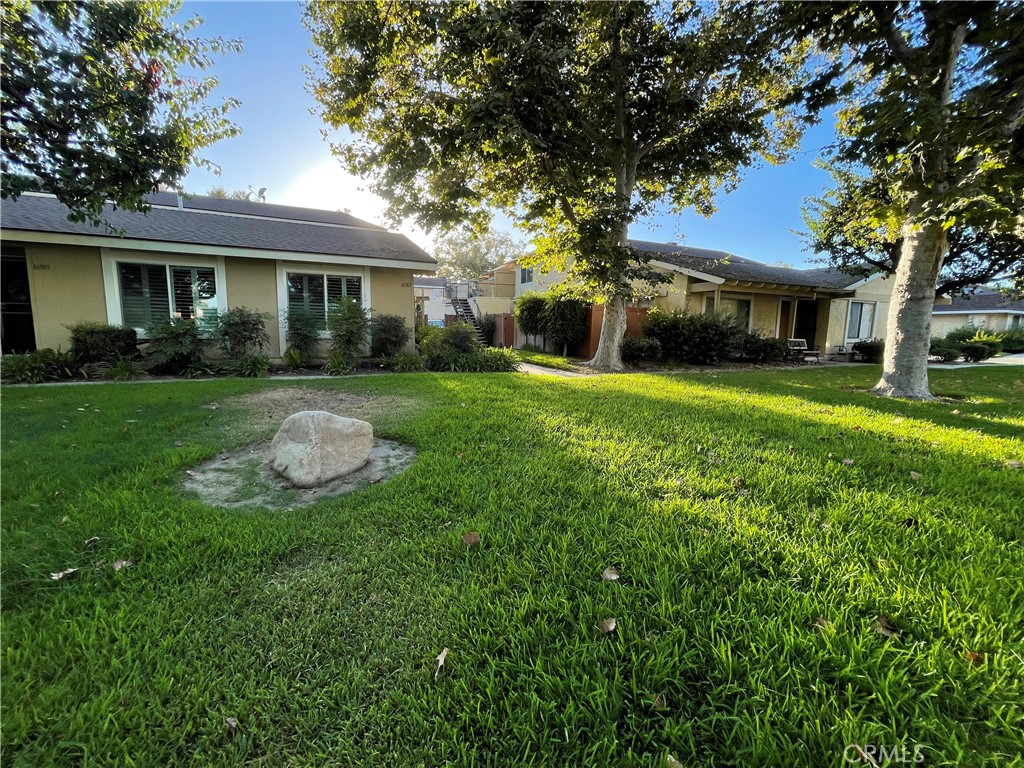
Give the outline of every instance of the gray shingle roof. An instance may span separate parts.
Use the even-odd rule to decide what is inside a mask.
[[[629,240],[630,246],[652,254],[654,259],[728,280],[734,280],[792,285],[824,290],[844,290],[863,278],[828,268],[810,269],[796,269],[771,266],[722,251],[689,247],[675,244],[636,240]]]
[[[949,305],[935,304],[934,312],[961,313],[981,313],[990,312],[1024,311],[1024,299],[1012,300],[1004,294],[997,292],[980,292],[970,295],[954,297]]]
[[[149,241],[293,252],[307,254],[418,262],[429,268],[436,264],[435,260],[401,234],[393,233],[344,214],[306,209],[203,197],[193,198],[183,210],[155,207],[147,214],[115,210],[108,206],[105,215],[112,226],[123,231],[126,238]],[[5,200],[0,211],[0,226],[4,229],[108,237],[113,236],[106,229],[89,224],[67,221],[68,209],[51,196],[23,195],[16,201]]]
[[[335,224],[375,230],[386,231],[383,227],[364,221],[344,212],[311,209],[260,202],[203,196],[183,196],[182,203],[185,209],[203,210],[263,217],[288,219],[298,221]],[[145,197],[153,205],[178,207],[178,196],[172,192],[158,192]]]

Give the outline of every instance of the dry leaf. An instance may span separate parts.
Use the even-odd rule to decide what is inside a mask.
[[[958,415],[962,412],[958,409],[955,409],[950,412],[955,415]]]
[[[234,734],[239,727],[239,723],[237,719],[233,717],[229,717],[224,720],[227,726],[230,734]]]
[[[683,764],[670,753],[666,753],[663,762],[663,768],[684,768]]]
[[[617,620],[613,616],[602,620],[597,624],[602,633],[607,634],[614,632],[617,625]]]
[[[980,666],[984,664],[986,658],[984,653],[979,653],[968,651],[965,655],[966,660],[974,666]]]
[[[890,638],[899,637],[900,632],[892,623],[888,616],[883,614],[878,617],[875,626],[875,631],[885,637]]]
[[[831,621],[823,617],[818,616],[814,622],[814,627],[817,631],[822,632],[826,630],[832,630],[834,626]]]
[[[602,576],[603,580],[608,581],[617,581],[620,577],[620,573],[618,569],[613,565],[608,567],[603,571]]]
[[[50,579],[57,581],[62,580],[75,574],[78,570],[77,568],[68,568],[62,571],[50,574]]]
[[[132,567],[135,561],[129,560],[118,559],[120,560],[115,561],[112,566],[114,571],[118,571]]]
[[[468,547],[473,547],[479,544],[481,538],[479,532],[468,532],[462,536],[462,543]]]
[[[100,541],[100,539],[97,535],[86,540],[84,543],[87,546],[91,545]]]
[[[744,479],[739,476],[734,476],[731,481],[732,486],[734,490],[739,490],[744,487]]]
[[[186,470],[186,474],[191,477],[195,477],[197,473],[191,470]]]
[[[70,517],[66,515],[62,517],[60,521],[62,524],[67,523],[70,521]]]
[[[657,694],[652,697],[648,697],[647,702],[652,709],[659,710],[663,710],[667,709],[667,704],[665,699],[661,694]]]
[[[1015,470],[1021,470],[1024,466],[1024,462],[1016,460],[1008,460],[1005,464],[1007,468]]]
[[[437,664],[434,677],[436,681],[438,677],[442,667],[445,663],[449,650],[446,646],[436,658]]]
[[[174,442],[174,445],[177,447],[182,447],[184,444],[184,442],[180,440],[178,440]]]
[[[923,475],[915,471],[911,471],[910,474],[911,479],[915,481],[918,481],[922,479]]]
[[[460,461],[465,459],[465,453],[463,452],[459,452],[457,455],[457,457]]]
[[[851,458],[847,458],[842,460],[842,464],[846,466],[853,466],[855,463],[853,459]]]

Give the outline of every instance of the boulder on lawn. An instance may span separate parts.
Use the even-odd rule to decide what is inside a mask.
[[[368,422],[339,416],[325,411],[304,411],[292,415],[285,420],[270,446],[270,464],[273,469],[299,488],[313,488],[357,470],[366,463],[373,447],[373,427]]]

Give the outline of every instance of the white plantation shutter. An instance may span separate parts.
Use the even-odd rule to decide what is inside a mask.
[[[142,328],[152,323],[167,321],[170,316],[170,305],[168,291],[166,266],[158,265],[118,264],[123,322],[127,325],[138,328]]]

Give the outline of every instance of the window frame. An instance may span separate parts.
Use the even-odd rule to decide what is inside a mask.
[[[702,314],[714,314],[722,312],[721,302],[726,300],[733,301],[744,301],[748,302],[748,312],[746,330],[749,331],[753,328],[753,312],[754,294],[720,293],[716,302],[714,294],[709,292],[705,297]]]
[[[534,267],[525,267],[519,266],[520,276],[519,285],[527,285],[534,282]]]
[[[877,326],[878,312],[878,301],[867,301],[856,299],[850,299],[848,303],[847,313],[845,321],[844,332],[844,340],[847,347],[856,342],[874,338]],[[854,304],[859,304],[863,306],[871,306],[872,310],[869,332],[867,336],[850,336],[850,326],[853,314],[853,308]],[[858,331],[862,325],[863,308],[861,312]]]
[[[289,302],[287,274],[320,275],[324,277],[357,277],[361,279],[361,307],[369,314],[371,307],[371,289],[370,268],[345,265],[334,265],[310,262],[287,261],[279,260],[276,265],[278,301],[279,340],[282,353],[287,347],[287,323]],[[321,340],[328,340],[330,336],[326,329],[320,333]],[[327,302],[325,282],[325,307]]]
[[[174,318],[174,309],[172,268],[203,269],[213,269],[214,275],[216,308],[219,315],[227,311],[227,291],[225,263],[224,257],[202,256],[195,256],[187,254],[154,254],[136,251],[101,248],[101,265],[103,276],[107,320],[108,324],[120,326],[125,324],[123,312],[120,275],[120,264],[132,264],[163,267],[168,287],[168,321]],[[144,328],[135,327],[143,339]]]

